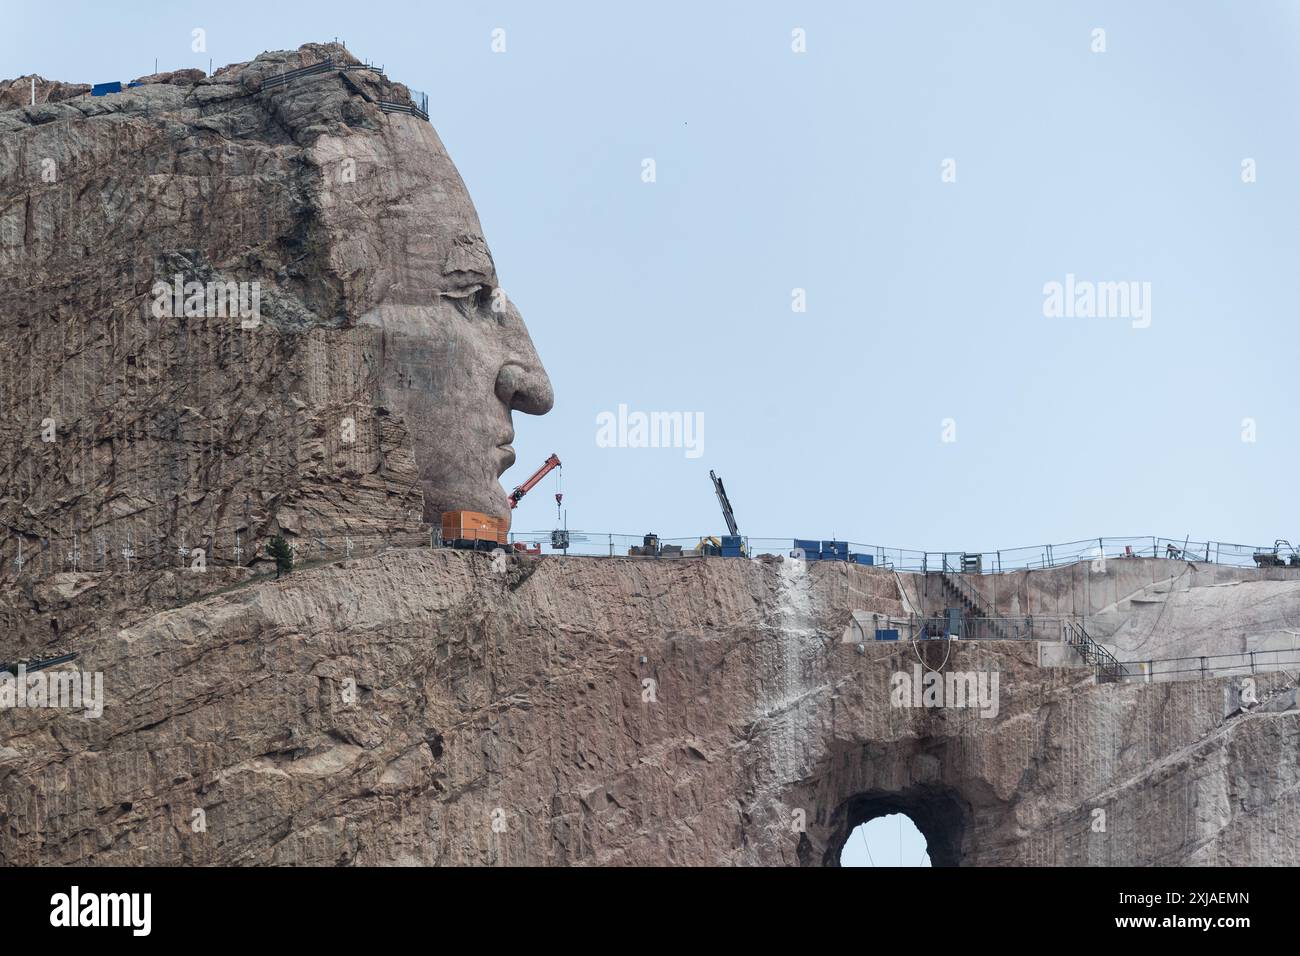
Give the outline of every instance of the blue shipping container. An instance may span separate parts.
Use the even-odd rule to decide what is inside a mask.
[[[848,552],[848,546],[847,542],[828,541],[821,541],[821,549],[824,554],[828,553],[841,560],[847,560]]]
[[[875,633],[875,638],[879,641],[896,641],[900,638],[898,629],[877,629]]]
[[[120,93],[122,89],[120,81],[96,84],[92,87],[91,96],[102,96],[111,93]]]
[[[743,544],[743,536],[722,536],[720,540],[723,548],[740,548]]]
[[[874,555],[860,553],[852,555],[852,560],[859,565],[874,566]]]

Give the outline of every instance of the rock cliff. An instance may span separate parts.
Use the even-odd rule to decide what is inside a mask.
[[[104,673],[107,700],[99,720],[39,710],[10,710],[0,761],[0,858],[13,863],[380,864],[833,864],[853,825],[886,811],[910,813],[926,837],[935,864],[1294,864],[1299,728],[1293,679],[1282,673],[1258,674],[1260,707],[1230,716],[1223,703],[1229,680],[1097,685],[1089,669],[1040,667],[1034,641],[844,643],[852,609],[901,613],[897,579],[885,570],[786,561],[547,558],[508,560],[446,550],[411,548],[296,572],[284,581],[257,581],[83,640],[80,668]],[[999,673],[997,714],[970,709],[897,706],[893,683],[922,662],[944,673]]]
[[[851,637],[861,614],[903,616],[928,600],[925,584],[882,569],[787,560],[494,557],[430,548],[430,519],[447,509],[509,514],[498,478],[513,460],[514,413],[545,414],[555,397],[518,311],[504,293],[465,187],[412,92],[332,45],[311,45],[218,70],[146,76],[117,94],[27,76],[0,84],[0,662],[67,650],[76,662],[41,673],[102,675],[103,712],[0,706],[0,862],[12,864],[831,864],[856,823],[893,810],[912,815],[938,864],[1296,864],[1297,720],[1295,680],[1282,670],[1259,673],[1247,706],[1236,678],[1111,685],[1035,640],[888,642]],[[1120,563],[1097,578],[1084,571],[979,580],[986,602],[1013,615],[1084,615],[1116,646],[1152,657],[1173,647],[1158,629],[1171,620],[1202,654],[1222,630],[1207,618],[1228,607],[1272,644],[1242,633],[1234,649],[1281,648],[1296,591],[1286,574],[1165,574],[1172,563]],[[262,549],[273,534],[293,543],[299,568],[272,581]],[[946,707],[930,707],[920,684],[937,672]]]
[[[221,68],[210,78],[192,70],[143,78],[120,92],[92,97],[85,86],[36,81],[36,105],[29,105],[32,77],[0,83],[0,201],[0,583],[6,593],[0,659],[68,642],[87,617],[74,597],[95,574],[97,594],[127,619],[132,575],[203,569],[186,588],[224,587],[262,559],[268,539],[283,533],[303,558],[346,555],[430,539],[429,521],[454,507],[508,515],[498,476],[514,461],[512,412],[542,414],[552,405],[551,387],[516,309],[502,290],[472,203],[446,151],[407,89],[330,43]]]

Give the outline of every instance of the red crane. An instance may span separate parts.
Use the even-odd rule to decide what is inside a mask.
[[[561,462],[557,455],[553,453],[538,470],[523,483],[515,488],[509,495],[509,506],[512,510],[516,508],[519,501],[552,470],[561,466]]]

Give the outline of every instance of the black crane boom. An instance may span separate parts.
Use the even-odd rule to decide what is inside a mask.
[[[730,535],[736,537],[739,533],[734,514],[721,479],[711,469],[710,474],[723,514]]]

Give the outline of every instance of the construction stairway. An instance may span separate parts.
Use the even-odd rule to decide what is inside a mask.
[[[1064,626],[1066,643],[1075,648],[1086,665],[1095,667],[1098,683],[1121,681],[1131,676],[1129,669],[1108,650],[1093,640],[1087,632],[1082,623],[1074,621],[1067,621]]]
[[[994,613],[991,605],[975,587],[967,581],[962,573],[949,570],[945,567],[940,573],[928,573],[926,577],[937,577],[942,584],[946,598],[954,601],[954,606],[962,607],[965,618],[980,620],[994,639],[1011,639]],[[1085,664],[1096,669],[1098,683],[1122,681],[1131,676],[1129,668],[1104,647],[1092,639],[1080,621],[1065,621],[1065,641],[1076,650]]]
[[[961,573],[949,570],[945,567],[937,576],[942,584],[944,592],[955,603],[948,605],[961,607],[966,618],[981,619],[983,623],[977,627],[987,628],[989,639],[1009,640],[1010,636],[994,614],[994,610],[974,586],[964,579]]]

